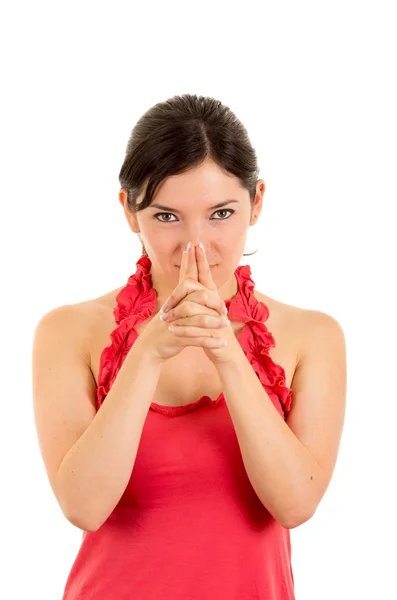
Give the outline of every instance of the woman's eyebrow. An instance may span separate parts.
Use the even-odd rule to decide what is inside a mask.
[[[169,207],[155,203],[152,204],[147,207],[150,208],[155,208],[163,210],[169,212],[178,213],[182,212],[178,210],[171,207]],[[208,210],[210,210],[223,207],[227,204],[232,203],[239,203],[239,201],[235,199],[229,199],[225,201],[208,208]]]

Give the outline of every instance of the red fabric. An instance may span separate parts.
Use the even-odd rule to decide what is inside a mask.
[[[250,483],[244,467],[237,438],[224,395],[214,399],[205,396],[186,406],[166,407],[152,402],[146,418],[130,480],[121,499],[104,524],[96,532],[83,532],[82,542],[66,583],[63,600],[223,600],[294,600],[294,581],[291,563],[290,531],[279,524],[261,503]],[[269,308],[254,297],[254,285],[249,265],[244,265],[235,270],[239,289],[235,297],[225,302],[231,319],[247,323],[238,336],[238,340],[273,403],[284,419],[291,406],[292,390],[286,387],[284,369],[273,362],[267,352],[276,342],[264,323],[269,317]],[[137,337],[135,326],[155,312],[157,295],[151,284],[150,259],[143,254],[136,264],[137,269],[117,296],[114,314],[117,326],[110,336],[111,344],[103,350],[100,362],[97,396],[98,410],[104,400],[127,354]]]

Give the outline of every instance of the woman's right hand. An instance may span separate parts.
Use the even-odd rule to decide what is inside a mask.
[[[209,330],[203,326],[203,336],[199,337],[176,336],[168,330],[169,323],[160,320],[160,311],[147,326],[139,337],[144,352],[149,353],[155,361],[162,362],[179,354],[185,347],[190,346],[213,348],[222,348],[222,338],[205,335],[204,329]],[[217,311],[207,308],[205,314],[207,320],[209,314],[213,315],[213,319],[211,329],[214,329],[227,326],[221,320],[224,315],[220,315]]]
[[[226,327],[224,322],[225,316],[221,311],[223,306],[219,306],[219,311],[195,302],[190,303],[194,308],[194,315],[189,315],[189,325],[202,329],[203,336],[194,337],[181,335],[177,336],[168,330],[169,323],[160,320],[161,312],[157,313],[139,336],[139,340],[143,347],[143,351],[150,354],[154,361],[163,362],[179,354],[185,347],[190,346],[213,348],[222,348],[222,339],[218,336],[214,336],[210,330]],[[189,279],[189,285],[190,293],[206,288],[197,281],[197,267],[194,247],[189,251],[184,251],[180,270],[179,285],[185,277]]]

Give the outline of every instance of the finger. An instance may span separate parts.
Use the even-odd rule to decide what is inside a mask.
[[[167,314],[174,305],[175,307],[175,295],[176,291],[183,280],[186,274],[188,263],[188,253],[185,249],[182,254],[182,256],[179,274],[179,279],[178,286],[167,300],[163,306],[161,310],[163,314],[165,310]]]
[[[179,275],[179,282],[180,284],[185,276],[187,265],[188,258],[188,254],[187,251],[183,251],[180,270]]]
[[[199,276],[198,281],[203,285],[209,290],[216,292],[215,299],[215,304],[209,304],[206,301],[206,306],[213,308],[219,312],[219,314],[226,315],[228,312],[225,304],[223,300],[219,297],[218,293],[218,289],[213,279],[212,274],[211,268],[207,259],[204,247],[200,247],[200,245],[196,245],[196,255],[197,259]]]
[[[195,252],[195,247],[192,243],[188,251],[188,263],[186,272],[185,276],[198,281],[198,270]]]
[[[178,316],[171,317],[164,319],[167,323],[167,325],[176,325],[179,327],[199,327],[205,329],[218,329],[230,326],[230,322],[225,315],[220,315],[214,311],[211,311],[211,314],[205,313],[199,313],[194,315],[178,317]]]
[[[179,319],[183,319],[195,317],[202,314],[219,318],[220,314],[225,317],[225,312],[220,312],[219,310],[213,309],[201,303],[197,300],[186,300],[187,296],[183,302],[178,304],[173,308],[167,311],[164,316],[163,320],[168,322],[175,321]],[[189,295],[191,299],[195,296],[195,292]]]
[[[178,340],[178,344],[183,347],[194,346],[204,348],[212,349],[216,349],[221,348],[227,345],[227,341],[223,338],[219,337],[204,337],[206,336],[198,337],[191,337],[187,338],[186,336],[175,336],[175,340]]]
[[[175,306],[189,294],[198,289],[203,289],[203,286],[198,283],[198,274],[194,247],[192,244],[189,250],[183,252],[179,277],[179,281],[178,285],[167,300],[163,307],[165,311],[168,311]],[[188,287],[181,285],[185,278],[189,278],[189,283]],[[196,265],[192,267],[192,262]],[[197,286],[194,285],[197,281]]]
[[[204,315],[218,317],[227,315],[226,305],[222,299],[221,300],[217,294],[212,293],[208,290],[201,289],[192,292],[185,297],[183,302],[176,303],[174,307],[167,310],[165,320],[169,322],[179,319],[191,318],[197,315]],[[172,300],[176,297],[174,293]]]
[[[182,280],[174,290],[170,296],[166,301],[165,312],[169,313],[173,309],[187,296],[197,291],[201,291],[205,289],[199,282],[194,280],[186,279],[186,281]]]
[[[212,277],[211,268],[208,262],[205,251],[200,245],[195,245],[196,254],[196,258],[198,270],[198,281],[208,289],[217,289]]]
[[[171,333],[177,337],[185,337],[189,338],[194,337],[202,337],[206,338],[219,339],[221,334],[216,332],[212,329],[208,329],[192,326],[180,326],[173,324],[167,327]]]

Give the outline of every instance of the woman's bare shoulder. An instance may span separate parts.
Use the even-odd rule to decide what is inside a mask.
[[[96,326],[106,323],[107,319],[113,320],[113,310],[116,305],[116,296],[123,287],[121,286],[104,294],[96,297],[81,301],[70,306],[70,309],[74,311],[76,318],[82,329],[89,336]]]
[[[254,294],[257,299],[268,307],[269,311],[269,317],[266,323],[267,328],[269,329],[280,344],[285,344],[285,347],[294,347],[297,357],[300,353],[306,338],[306,329],[308,325],[307,314],[311,312],[303,308],[282,302],[255,290]]]
[[[339,323],[330,315],[319,310],[296,306],[284,303],[255,290],[254,294],[257,299],[265,304],[269,309],[269,318],[265,325],[276,335],[294,345],[296,349],[298,359],[302,352],[309,347],[312,342],[312,333],[316,333],[319,327],[324,323],[335,322],[339,327]]]
[[[273,319],[278,321],[280,319],[284,320],[287,319],[301,319],[307,311],[303,308],[285,303],[266,295],[255,289],[254,292],[256,299],[263,303],[267,306],[269,310],[269,314]]]
[[[122,286],[121,287],[99,296],[71,304],[67,304],[56,307],[49,312],[48,315],[53,314],[60,324],[64,323],[75,338],[76,342],[91,345],[92,335],[96,336],[98,331],[102,330],[109,320],[113,323],[113,309],[116,303],[115,299]]]
[[[67,323],[68,330],[77,348],[83,351],[84,356],[92,371],[95,380],[94,372],[96,368],[92,361],[96,357],[100,349],[109,344],[109,335],[115,326],[113,310],[116,304],[116,297],[118,292],[123,286],[100,296],[81,301],[73,304],[60,307],[56,309],[60,314],[59,318],[65,323]]]

